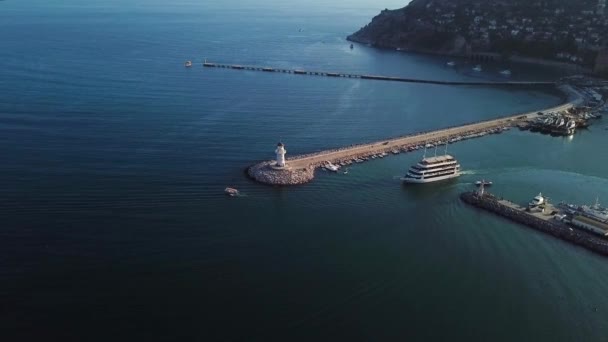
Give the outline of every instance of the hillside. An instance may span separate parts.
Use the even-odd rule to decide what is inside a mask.
[[[512,0],[414,0],[408,6],[395,10],[384,10],[367,25],[348,37],[349,40],[386,48],[395,48],[454,55],[467,55],[473,53],[498,53],[506,56],[515,55],[548,59],[584,65],[592,65],[599,51],[603,49],[608,42],[608,18],[600,0],[554,0],[534,1]]]

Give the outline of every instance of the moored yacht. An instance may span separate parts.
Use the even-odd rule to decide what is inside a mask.
[[[452,156],[447,154],[427,158],[426,153],[422,160],[410,168],[406,174],[401,180],[407,183],[428,183],[455,178],[460,176],[460,165],[456,159]]]
[[[539,193],[536,197],[534,197],[532,201],[529,204],[530,207],[536,207],[545,204],[545,197],[541,194],[543,193]]]

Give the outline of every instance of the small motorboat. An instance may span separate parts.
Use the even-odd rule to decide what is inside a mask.
[[[445,64],[450,67],[453,67],[457,64],[453,61],[450,61]]]
[[[476,186],[481,186],[483,184],[485,186],[490,186],[494,183],[491,181],[482,180],[480,181],[476,181]]]
[[[239,195],[239,191],[237,189],[229,187],[225,188],[224,192],[228,195],[232,197],[238,196]]]
[[[539,193],[529,204],[530,207],[536,207],[544,204],[545,202],[545,197],[543,197],[542,193]]]
[[[500,74],[504,76],[509,76],[513,73],[509,70],[508,69],[500,71]]]
[[[353,44],[350,44],[350,48],[351,50],[355,47],[354,46]]]
[[[337,172],[340,168],[340,166],[332,164],[332,163],[328,161],[324,167],[329,171],[333,172]]]
[[[185,63],[185,67],[192,67],[192,61],[186,61]]]
[[[476,65],[473,69],[473,71],[477,72],[481,72],[482,70],[482,66],[480,65]]]

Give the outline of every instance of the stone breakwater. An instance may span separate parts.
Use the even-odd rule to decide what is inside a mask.
[[[289,168],[281,169],[273,168],[274,162],[267,161],[252,166],[247,169],[247,175],[251,178],[261,183],[272,185],[296,185],[310,182],[314,177],[314,167],[309,167],[298,169]]]
[[[272,167],[272,161],[266,161],[249,167],[247,171],[248,176],[259,182],[272,185],[297,185],[311,181],[314,177],[314,170],[329,162],[343,166],[362,162],[375,158],[380,154],[382,158],[387,155],[418,150],[428,144],[433,146],[457,142],[463,140],[482,137],[491,133],[499,133],[516,125],[539,117],[538,112],[523,113],[459,126],[455,126],[427,132],[423,132],[376,142],[350,146],[303,155],[287,157],[287,169],[277,169]],[[581,96],[569,86],[563,86],[559,88],[568,96],[568,103],[542,110],[546,112],[563,112],[583,102]]]
[[[465,192],[460,195],[460,199],[467,204],[480,208],[537,230],[551,235],[562,240],[570,242],[602,255],[608,256],[608,240],[584,231],[573,229],[562,223],[552,219],[545,220],[532,215],[523,210],[512,208],[499,202],[499,199],[492,195],[487,193],[481,196],[474,192]]]

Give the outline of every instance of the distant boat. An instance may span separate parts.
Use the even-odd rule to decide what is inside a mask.
[[[480,65],[476,65],[473,69],[473,71],[477,72],[481,72],[482,70],[482,66]]]
[[[448,63],[447,61],[447,66],[452,67],[453,67],[457,64],[453,61],[449,61]]]
[[[508,69],[500,71],[500,75],[501,74],[505,76],[509,76],[513,73],[509,70]]]
[[[192,61],[186,61],[185,63],[185,67],[191,67],[192,65]]]
[[[351,50],[355,47],[354,46],[353,44],[350,44],[350,48]]]
[[[239,195],[239,191],[237,189],[229,187],[225,188],[224,192],[228,195],[232,197],[238,196]]]

